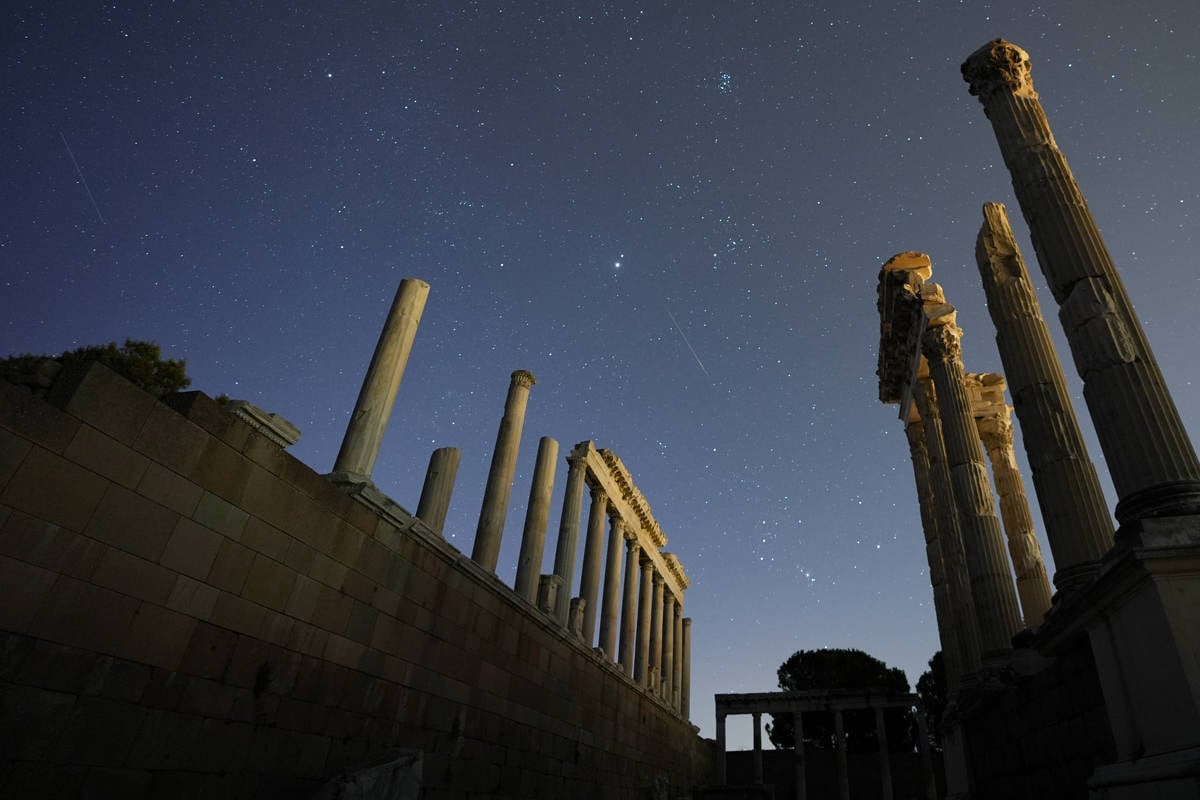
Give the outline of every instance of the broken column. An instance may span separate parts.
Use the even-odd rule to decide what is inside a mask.
[[[421,520],[439,535],[443,535],[443,529],[454,486],[456,475],[462,454],[458,448],[447,447],[436,449],[431,455],[416,515]]]
[[[413,344],[430,288],[426,282],[413,278],[405,278],[401,282],[393,301],[366,374],[331,475],[334,480],[349,483],[369,483],[382,441]]]
[[[1113,526],[1098,475],[1086,449],[1066,383],[1024,261],[1017,246],[1004,206],[996,202],[983,205],[984,222],[977,237],[976,257],[1016,415],[1021,425],[1023,442],[1055,566],[1054,583],[1059,590],[1071,591],[1090,581],[1113,541]]]
[[[552,437],[541,437],[539,446],[528,503],[514,586],[514,592],[531,602],[535,602],[543,555],[556,467],[558,444]]]
[[[471,558],[489,572],[495,572],[506,518],[530,388],[536,382],[533,373],[519,369],[511,374],[508,392],[487,481]]]

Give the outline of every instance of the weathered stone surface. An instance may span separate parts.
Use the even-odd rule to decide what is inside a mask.
[[[490,572],[495,572],[501,543],[530,390],[536,381],[532,373],[523,369],[512,372],[504,410],[490,467],[471,558]]]

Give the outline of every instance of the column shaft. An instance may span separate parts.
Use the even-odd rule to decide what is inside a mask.
[[[1112,544],[1113,528],[1108,506],[1096,471],[1088,453],[1067,388],[1065,376],[1056,353],[1023,257],[1018,249],[1004,205],[989,202],[983,206],[984,223],[977,237],[976,257],[990,313],[996,329],[996,341],[1022,434],[1022,440],[1056,569],[1054,581],[1058,588],[1070,590],[1089,579]]]
[[[670,706],[674,706],[673,700],[674,686],[674,656],[675,648],[674,635],[675,631],[674,618],[676,605],[674,596],[670,592],[664,591],[663,626],[663,665],[661,683],[663,697]]]
[[[340,478],[356,482],[369,481],[393,407],[430,289],[429,284],[414,278],[405,278],[400,283],[374,351],[332,472]]]
[[[672,677],[672,683],[673,693],[670,699],[672,706],[678,713],[682,710],[681,701],[683,666],[683,645],[682,600],[675,605],[674,616],[674,650],[673,657],[674,671]]]
[[[1115,513],[1121,524],[1146,517],[1200,513],[1200,464],[1117,270],[1063,155],[1056,144],[1031,79],[1028,53],[1009,43],[997,39],[972,54],[963,65],[963,75],[984,106],[1012,179],[1014,190],[1028,224],[1041,269],[1060,308],[1059,315],[1084,386],[1084,395],[1120,500]]]
[[[795,774],[796,800],[807,800],[806,771],[802,712],[797,711],[792,713],[795,744],[794,768]]]
[[[503,416],[501,420],[484,494],[480,516],[471,558],[490,572],[495,572],[506,518],[530,388],[535,382],[533,374],[522,369],[512,373]]]
[[[690,719],[690,689],[691,667],[690,661],[692,618],[682,618],[682,670],[680,699],[681,709],[681,715],[685,720]]]
[[[621,615],[621,626],[619,646],[619,661],[625,673],[630,677],[635,677],[636,647],[636,637],[638,617],[637,601],[639,578],[640,545],[632,535],[626,541],[624,588]]]
[[[609,659],[616,660],[617,652],[618,626],[620,600],[619,595],[621,572],[621,543],[623,539],[623,522],[618,516],[611,516],[610,521],[602,597],[603,601],[600,620],[599,644]]]
[[[880,707],[875,707],[875,722],[880,764],[881,786],[883,800],[893,800],[893,791],[890,767],[890,760],[884,714],[884,709]]]
[[[650,609],[649,670],[647,685],[656,693],[661,687],[662,645],[663,599],[664,584],[662,575],[652,568],[653,591]]]
[[[849,800],[849,786],[847,746],[844,725],[843,713],[840,709],[834,711],[835,734],[837,753],[838,787],[840,800]]]
[[[762,726],[760,712],[753,712],[752,716],[753,722],[753,781],[755,785],[763,785]]]
[[[584,641],[590,646],[594,643],[594,639],[599,607],[599,589],[603,551],[605,521],[608,513],[608,500],[606,492],[598,486],[592,489],[592,499],[586,535],[580,585],[580,595],[584,602],[582,633]]]
[[[558,454],[558,442],[550,437],[541,437],[539,446],[528,503],[514,587],[515,592],[532,603],[536,601],[537,588],[540,577]]]
[[[554,563],[554,574],[561,577],[555,613],[559,624],[565,627],[568,623],[578,535],[586,470],[586,462],[584,457],[574,454],[568,458],[568,473]]]
[[[651,630],[651,611],[653,579],[653,564],[643,553],[638,608],[638,620],[636,650],[637,648],[634,676],[635,680],[643,686],[649,686],[649,663],[651,647],[650,636]]]
[[[718,759],[717,768],[717,783],[720,787],[727,783],[726,754],[726,718],[724,714],[717,713],[716,722],[716,738]]]
[[[435,449],[431,455],[419,502],[416,516],[439,535],[444,535],[443,530],[461,458],[461,449],[450,447]]]

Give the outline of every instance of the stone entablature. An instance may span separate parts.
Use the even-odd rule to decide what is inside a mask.
[[[607,489],[610,498],[620,497],[642,524],[642,528],[656,548],[665,547],[668,540],[658,523],[652,515],[649,504],[633,482],[632,477],[620,458],[610,450],[600,449],[596,451],[604,461],[611,483],[618,487],[618,491]],[[601,472],[593,467],[593,472],[598,474]]]

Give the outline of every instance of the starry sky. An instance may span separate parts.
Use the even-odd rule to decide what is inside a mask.
[[[130,3],[37,3],[5,10],[0,49],[0,352],[49,352],[132,337],[158,341],[167,357],[186,358],[194,389],[246,399],[293,421],[304,433],[291,452],[322,473],[330,469],[384,317],[401,277],[422,277],[432,288],[374,479],[403,506],[415,510],[430,450],[453,445],[464,452],[447,526],[448,540],[469,554],[510,371],[535,372],[498,576],[512,584],[538,436],[613,449],[629,468],[693,581],[684,609],[693,619],[693,720],[713,736],[712,693],[774,690],[776,667],[797,648],[860,647],[917,679],[938,646],[911,467],[897,410],[877,402],[875,284],[880,263],[899,250],[925,251],[959,316],[968,371],[1001,371],[973,255],[984,201],[1006,203],[1056,337],[1055,307],[1041,280],[991,128],[958,72],[964,57],[998,35],[1030,51],[1036,89],[1122,274],[1191,434],[1200,433],[1193,326],[1200,299],[1200,181],[1199,4],[1177,0],[1026,2],[691,2]],[[544,571],[551,571],[565,467],[560,465]],[[749,718],[730,720],[730,747],[749,742]]]

